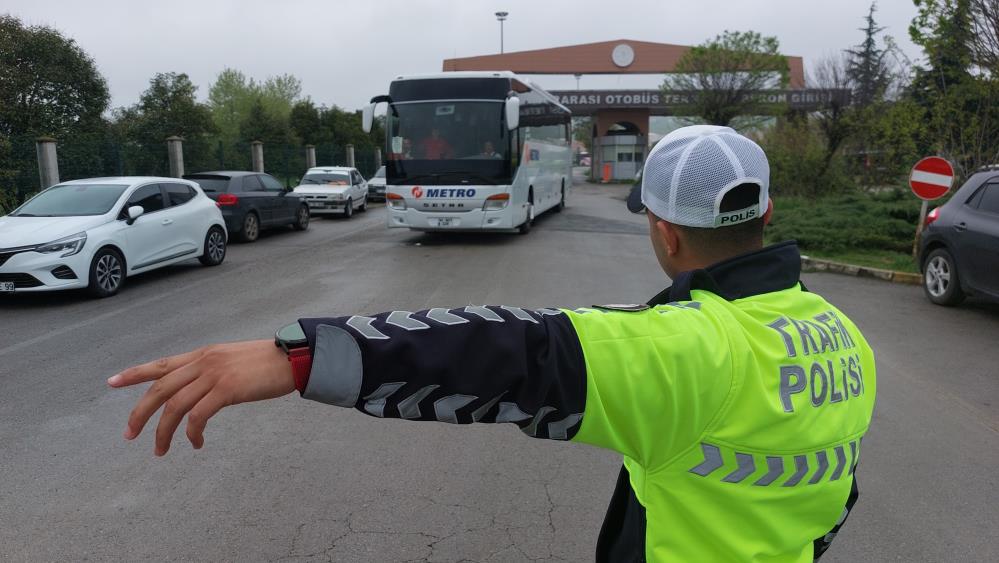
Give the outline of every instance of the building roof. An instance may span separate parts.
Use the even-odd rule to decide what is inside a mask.
[[[657,74],[675,71],[677,62],[689,50],[688,46],[623,39],[535,50],[449,59],[443,61],[443,71],[480,71],[501,69],[523,74]],[[805,88],[803,60],[797,56],[787,56],[790,72],[790,88]],[[625,56],[616,63],[611,55],[620,47],[626,53],[630,52],[630,56]]]

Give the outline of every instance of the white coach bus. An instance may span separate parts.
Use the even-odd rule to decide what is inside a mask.
[[[363,112],[363,129],[370,131],[376,106],[383,101],[388,104],[386,123],[386,202],[388,209],[388,226],[425,231],[467,230],[512,230],[528,233],[535,217],[550,209],[563,209],[571,184],[571,114],[557,99],[527,80],[510,72],[450,72],[439,74],[398,78],[391,83],[388,96],[375,96]]]

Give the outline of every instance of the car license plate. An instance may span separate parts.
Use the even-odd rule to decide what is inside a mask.
[[[308,203],[311,208],[322,208],[327,206],[328,204],[324,202],[318,201],[309,201]]]
[[[456,227],[460,225],[460,221],[458,218],[446,217],[436,218],[438,228],[449,227]]]
[[[15,286],[14,282],[0,282],[0,292],[15,292]]]

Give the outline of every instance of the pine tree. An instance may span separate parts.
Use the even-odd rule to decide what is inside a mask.
[[[857,105],[866,106],[878,101],[882,100],[891,80],[890,69],[887,58],[888,49],[878,46],[878,37],[885,28],[877,24],[874,18],[876,7],[876,2],[871,4],[866,20],[866,26],[860,29],[864,34],[863,42],[851,49],[845,50],[848,55],[846,73],[854,84],[854,101]]]

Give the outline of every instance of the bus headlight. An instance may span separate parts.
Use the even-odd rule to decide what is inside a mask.
[[[483,211],[500,210],[506,208],[509,203],[510,195],[507,193],[502,193],[488,196],[483,206]]]
[[[386,201],[390,209],[397,210],[401,211],[406,210],[406,205],[405,201],[401,195],[394,193],[386,193]]]

